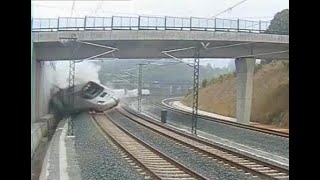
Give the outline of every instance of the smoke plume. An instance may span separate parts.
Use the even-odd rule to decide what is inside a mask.
[[[77,84],[89,81],[93,81],[99,83],[100,83],[99,77],[98,73],[101,67],[100,66],[89,61],[83,61],[85,62],[76,63],[75,72],[75,84]],[[54,85],[58,86],[60,88],[64,88],[68,87],[69,83],[68,79],[69,77],[69,61],[62,61],[57,63],[56,64],[56,69],[55,74]]]

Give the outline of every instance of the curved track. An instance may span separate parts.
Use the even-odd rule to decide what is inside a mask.
[[[247,129],[264,133],[282,137],[287,138],[289,138],[289,133],[277,131],[275,130],[258,127],[254,126],[241,124],[236,122],[222,120],[220,119],[209,117],[210,116],[200,115],[198,113],[198,117],[206,120],[220,123],[237,127]],[[165,102],[160,103],[158,102],[152,102],[152,103],[161,108],[163,108],[180,114],[192,116],[192,113],[179,109],[173,107],[169,105]]]
[[[262,178],[273,179],[289,179],[289,170],[255,159],[221,147],[215,145],[205,141],[199,138],[173,129],[160,123],[154,121],[127,108],[122,108],[118,107],[116,109],[119,113],[142,126],[143,126],[155,132],[171,139],[177,142],[182,145],[190,148],[201,154],[203,154],[211,158],[219,160],[224,162],[228,164],[232,167],[235,167],[249,173],[253,174],[254,176],[258,176]]]

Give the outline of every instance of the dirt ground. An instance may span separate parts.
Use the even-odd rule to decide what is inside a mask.
[[[272,125],[286,129],[289,127],[289,70],[283,61],[279,61],[264,65],[254,74],[253,83],[252,109],[251,114],[251,122],[256,122],[261,124]],[[235,117],[236,111],[236,77],[229,76],[222,81],[214,84],[211,84],[204,88],[200,89],[199,94],[199,109],[206,111],[231,117]],[[192,106],[192,97],[190,95],[181,102],[190,107]]]

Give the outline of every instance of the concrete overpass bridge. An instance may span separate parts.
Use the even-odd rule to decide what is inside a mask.
[[[66,60],[80,60],[106,52],[105,46],[113,48],[112,53],[106,53],[98,58],[141,59],[174,58],[177,60],[182,58],[236,58],[237,86],[237,120],[241,123],[248,124],[250,120],[252,96],[252,79],[254,66],[256,58],[277,60],[278,59],[289,59],[289,35],[280,35],[284,32],[271,32],[272,34],[267,34],[266,31],[270,23],[261,21],[250,21],[242,20],[194,18],[158,17],[147,17],[143,16],[135,17],[122,17],[114,16],[112,17],[95,17],[73,18],[43,19],[33,19],[32,32],[32,75],[33,82],[32,87],[33,109],[32,123],[42,115],[46,114],[46,110],[39,110],[39,107],[46,106],[40,104],[41,100],[41,86],[45,86],[45,79],[41,79],[44,69],[41,69],[41,62],[47,61]],[[62,39],[71,39],[74,40],[66,44],[62,43]],[[100,47],[91,45],[99,43]],[[195,49],[199,54],[195,57]]]
[[[34,19],[33,24],[33,36],[36,58],[39,60],[70,60],[73,48],[78,47],[77,52],[72,57],[75,59],[83,59],[104,52],[105,49],[86,44],[72,43],[72,45],[66,47],[61,42],[61,38],[70,38],[74,36],[79,42],[84,41],[117,48],[120,50],[100,57],[105,58],[134,59],[139,58],[168,58],[162,51],[167,50],[194,47],[202,43],[208,47],[200,49],[200,58],[230,58],[245,57],[252,55],[257,58],[270,59],[288,59],[288,49],[289,39],[288,35],[265,34],[268,27],[268,22],[256,21],[219,19],[187,18],[159,17],[144,17],[122,17],[100,18],[93,17],[77,18],[41,19]],[[173,53],[174,56],[180,58],[189,58],[194,56],[194,51],[181,51]],[[283,32],[272,32],[281,34]]]

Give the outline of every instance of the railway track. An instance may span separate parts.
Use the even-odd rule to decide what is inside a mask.
[[[228,121],[223,120],[203,115],[198,115],[199,118],[206,119],[206,120],[220,123],[237,127],[247,129],[264,133],[282,137],[287,138],[289,138],[289,133],[283,132],[278,131],[264,128],[252,126],[250,125],[246,125],[234,122]],[[151,102],[155,105],[161,108],[163,108],[180,114],[187,115],[191,116],[192,114],[191,112],[187,112],[170,106],[169,105],[165,105],[161,103],[157,102]]]
[[[145,179],[164,179],[171,180],[180,179],[184,180],[199,179],[208,179],[197,173],[189,169],[188,168],[172,159],[156,149],[152,147],[142,140],[138,138],[109,118],[105,115],[100,114],[92,116],[97,127],[107,136],[119,147],[126,153],[125,158],[131,159],[129,161],[135,161],[138,165],[134,166],[139,170],[143,170],[145,175]]]
[[[239,169],[258,177],[268,179],[289,179],[289,170],[258,160],[224,148],[215,145],[188,134],[175,130],[158,122],[151,120],[146,117],[126,108],[117,107],[116,110],[117,111],[124,116],[140,125],[149,129],[161,135],[171,139],[175,141],[180,145],[185,146],[202,155],[215,160],[221,161],[231,166]]]

